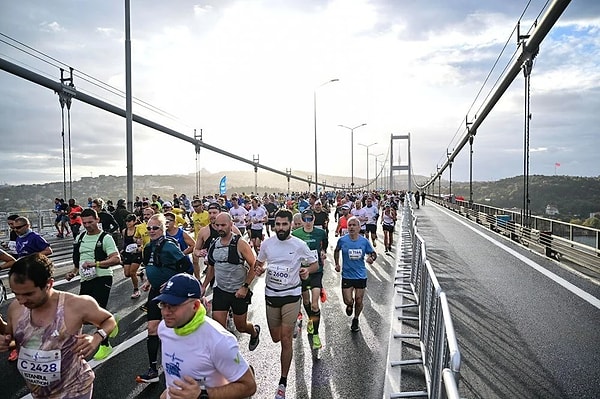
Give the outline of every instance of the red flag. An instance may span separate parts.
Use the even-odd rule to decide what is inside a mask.
[[[555,165],[556,167],[560,167],[562,165],[560,163],[556,162]]]

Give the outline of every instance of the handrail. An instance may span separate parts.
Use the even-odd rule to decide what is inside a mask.
[[[529,219],[531,223],[527,226],[522,226],[520,211],[510,210],[475,203],[470,205],[467,201],[457,200],[453,198],[449,200],[435,196],[430,196],[430,201],[447,208],[462,216],[509,238],[514,241],[537,251],[552,259],[573,264],[584,273],[593,278],[600,278],[600,230],[588,227],[532,215]]]
[[[390,367],[404,366],[422,364],[425,375],[427,392],[391,392],[389,398],[397,398],[426,396],[432,399],[444,398],[458,399],[458,383],[460,376],[461,357],[454,329],[446,296],[442,289],[431,265],[427,259],[425,242],[417,230],[417,220],[409,203],[404,209],[402,216],[402,228],[409,232],[408,236],[412,250],[410,260],[410,285],[412,294],[402,291],[403,295],[412,295],[418,308],[419,334],[415,337],[402,334],[394,335],[395,338],[406,339],[418,338],[421,350],[421,359],[410,359],[390,362]],[[403,267],[398,265],[402,275]]]

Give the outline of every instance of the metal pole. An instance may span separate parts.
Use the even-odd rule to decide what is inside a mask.
[[[316,110],[317,112],[316,99],[316,90],[320,87],[333,82],[339,81],[339,79],[332,79],[316,87],[313,92],[313,97],[314,131],[314,160],[315,172],[314,176],[315,186],[315,193],[319,194],[318,193],[318,169],[317,164],[318,166],[317,145],[317,117]]]
[[[351,131],[351,182],[350,187],[351,185],[351,191],[353,191],[354,187],[354,150],[353,152],[354,146],[354,130],[363,126],[366,126],[366,122],[352,128],[349,127],[344,125],[339,125],[337,126],[345,128]]]
[[[359,145],[366,147],[366,183],[367,191],[369,191],[369,185],[370,187],[369,179],[368,168],[368,164],[369,148],[374,145],[379,144],[376,142],[368,145],[362,144],[359,143]]]
[[[133,211],[133,196],[134,192],[133,181],[133,148],[132,125],[133,118],[132,109],[132,88],[131,55],[130,13],[130,0],[125,0],[125,50],[126,72],[126,156],[127,182],[127,208],[131,211]]]

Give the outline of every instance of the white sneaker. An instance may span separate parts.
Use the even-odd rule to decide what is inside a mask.
[[[286,386],[282,384],[281,383],[278,387],[275,397],[275,399],[285,399],[285,394]]]

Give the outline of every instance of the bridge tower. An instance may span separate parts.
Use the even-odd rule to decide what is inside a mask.
[[[390,147],[390,167],[389,184],[390,190],[400,189],[402,187],[395,187],[394,182],[394,171],[408,171],[407,190],[411,191],[412,178],[411,173],[411,162],[410,139],[410,133],[406,135],[397,135],[391,134]],[[402,164],[400,157],[398,160],[398,164],[395,164],[394,151],[394,142],[395,140],[406,141],[407,145],[407,154],[408,152],[407,160],[408,160],[407,164]],[[399,148],[402,148],[402,145],[400,144]]]

